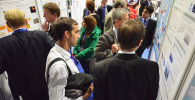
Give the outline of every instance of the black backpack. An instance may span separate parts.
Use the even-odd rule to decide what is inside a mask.
[[[61,60],[65,62],[68,70],[68,73],[67,84],[65,88],[66,92],[65,90],[65,96],[71,98],[76,98],[81,96],[81,95],[86,93],[89,86],[91,85],[93,78],[91,75],[84,73],[80,73],[72,74],[69,67],[64,59],[60,58],[56,58],[49,64],[47,72],[47,84],[48,86],[49,74],[49,70],[52,64],[53,64],[58,61],[62,61]],[[76,94],[77,95],[69,95],[70,91],[71,92],[73,92],[75,91],[71,91],[74,90],[80,90],[83,92],[79,94],[77,94],[78,92],[76,91],[75,92],[75,93],[71,93],[71,94],[75,94],[76,93]],[[69,93],[67,93],[68,91]]]

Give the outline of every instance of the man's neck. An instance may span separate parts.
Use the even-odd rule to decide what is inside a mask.
[[[115,24],[112,26],[114,26],[117,31],[119,27],[119,26]]]
[[[58,40],[56,43],[61,47],[67,51],[68,51],[70,47],[67,43],[67,40],[66,42],[62,40],[63,41]]]
[[[28,26],[24,25],[22,26],[21,26],[17,28],[12,28],[12,30],[22,29],[26,29],[27,27]]]

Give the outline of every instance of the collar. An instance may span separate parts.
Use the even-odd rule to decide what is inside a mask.
[[[128,52],[120,50],[119,49],[118,53],[127,54],[135,54],[135,50],[134,52]]]
[[[57,44],[55,42],[55,46],[54,46],[57,51],[61,54],[62,54],[62,55],[65,59],[66,60],[68,61],[69,60],[71,56],[69,52],[64,49]]]
[[[147,22],[150,18],[149,16],[148,20],[147,18],[146,20]],[[142,18],[142,22],[144,22],[144,18]]]
[[[113,25],[113,30],[115,34],[117,41],[118,39],[118,34],[117,36],[118,32],[117,30]]]
[[[26,31],[29,31],[25,28],[17,28],[19,29],[15,29],[12,33],[12,34],[19,33]]]

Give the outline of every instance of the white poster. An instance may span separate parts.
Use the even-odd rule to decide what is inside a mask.
[[[25,14],[27,16],[25,16],[28,22],[27,28],[30,30],[40,30],[41,28],[40,20],[39,17],[37,8],[35,0],[8,0],[10,1],[6,0],[0,0],[0,6],[1,4],[0,9],[0,38],[5,37],[3,36],[9,35],[11,34],[13,30],[6,25],[6,22],[4,18],[4,12],[9,9],[17,9],[22,10]]]

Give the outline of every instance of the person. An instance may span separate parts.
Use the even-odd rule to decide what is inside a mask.
[[[100,36],[98,43],[96,47],[95,53],[94,56],[95,57],[97,62],[104,59],[111,57],[118,51],[117,31],[119,27],[123,22],[129,18],[128,15],[129,13],[130,12],[123,8],[119,8],[117,9],[112,13],[113,27],[110,28],[104,35]]]
[[[142,16],[143,8],[144,10],[145,6],[149,6],[153,5],[151,1],[152,0],[143,0],[145,1],[141,1],[141,5],[139,9],[139,16]]]
[[[105,17],[112,9],[114,7],[106,4],[108,0],[102,0],[101,3],[102,4],[98,7],[97,12],[97,13],[100,17],[101,21],[100,20],[101,23],[101,27],[102,33],[103,35],[104,25]]]
[[[145,29],[142,23],[136,20],[127,20],[119,27],[118,32],[119,51],[118,52],[115,56],[101,61],[97,63],[96,63],[94,72],[93,77],[94,75],[94,83],[93,100],[156,100],[158,92],[159,84],[159,67],[157,63],[155,62],[140,58],[135,53],[136,49],[140,46],[142,42],[144,37]]]
[[[104,32],[102,33],[104,33],[110,29],[113,25],[112,17],[112,13],[113,13],[115,9],[120,8],[125,8],[127,4],[126,5],[126,0],[116,0],[113,7],[115,7],[106,15],[105,19],[104,28]]]
[[[47,32],[49,36],[50,36],[53,41],[57,41],[57,40],[54,34],[52,27],[52,25],[56,19],[57,20],[60,16],[60,10],[59,6],[55,3],[54,2],[50,2],[43,5],[43,10],[44,14],[43,17],[45,17],[46,21],[42,24],[42,29],[46,32]]]
[[[82,17],[83,19],[85,15],[86,16],[89,15],[89,11],[86,7],[84,10],[83,8],[83,17]],[[87,5],[87,1],[90,1],[90,0],[86,0],[86,3]],[[91,1],[94,1],[95,3],[95,0],[91,0]]]
[[[144,24],[146,31],[145,38],[144,36],[143,42],[139,48],[137,49],[136,54],[140,57],[141,57],[145,49],[150,47],[151,44],[154,36],[154,32],[156,27],[157,22],[149,17],[152,15],[152,14],[154,10],[153,6],[146,6],[143,11],[142,13],[142,17],[138,17],[135,19],[140,21]]]
[[[81,32],[80,37],[82,38],[79,39],[77,44],[74,49],[73,53],[75,56],[79,61],[81,65],[84,70],[84,72],[90,74],[91,72],[89,70],[89,66],[90,60],[93,56],[94,54],[95,48],[99,39],[99,37],[101,34],[101,29],[97,27],[95,18],[93,16],[89,15],[87,16],[85,16],[82,23]]]
[[[51,100],[70,100],[74,98],[69,98],[65,96],[65,88],[67,84],[68,72],[68,71],[67,67],[70,67],[69,68],[72,74],[74,74],[79,73],[78,69],[71,58],[70,58],[71,56],[69,52],[68,51],[71,46],[75,46],[77,43],[77,41],[80,36],[79,34],[78,23],[74,20],[70,18],[64,17],[62,17],[58,19],[53,23],[53,27],[54,33],[57,39],[57,41],[55,44],[55,45],[50,51],[48,55],[46,65],[46,69],[45,76],[48,84],[49,98]],[[49,64],[56,58],[61,58],[65,60],[63,61],[58,61],[54,63],[51,65],[49,71],[48,68]],[[93,89],[92,88],[94,87],[90,87],[87,92],[84,96],[84,98],[88,98],[90,95]],[[83,96],[76,98],[76,100],[83,100]],[[49,74],[48,78],[47,76],[47,71]],[[65,65],[67,64],[68,66]]]
[[[25,14],[23,11],[16,9],[9,9],[4,13],[4,17],[8,26],[13,30],[14,30],[12,34],[8,36],[4,37],[0,39],[0,74],[4,73],[6,71],[8,75],[9,86],[14,100],[20,100],[19,97],[21,96],[23,100],[49,100],[46,86],[47,87],[44,75],[45,71],[45,68],[46,58],[50,50],[54,45],[54,44],[44,31],[29,31],[27,30],[27,26],[28,24],[26,19],[25,18]]]
[[[91,0],[87,0],[86,5],[87,10],[88,8],[89,14],[90,15],[91,15],[96,19],[97,25],[100,29],[101,28],[101,24],[100,17],[99,15],[95,13],[95,2]]]

